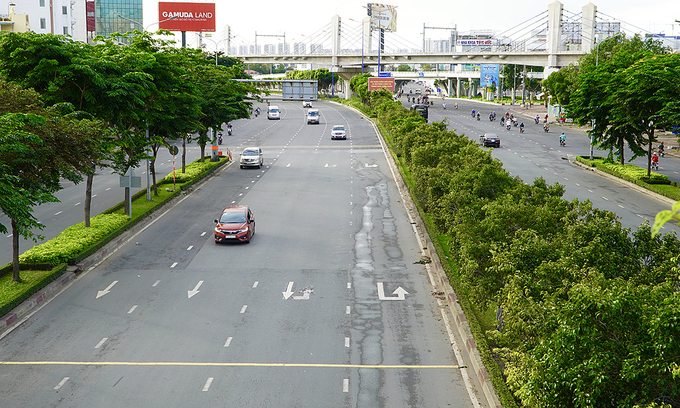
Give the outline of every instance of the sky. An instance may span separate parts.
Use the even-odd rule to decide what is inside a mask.
[[[314,33],[326,26],[335,14],[340,16],[344,24],[358,27],[359,23],[350,20],[361,21],[366,15],[366,1],[348,0],[264,0],[248,1],[226,0],[185,0],[185,2],[216,3],[216,37],[220,38],[225,25],[231,25],[232,34],[242,37],[242,41],[253,42],[256,34],[279,35],[285,33],[287,42],[292,42]],[[383,3],[397,7],[397,35],[416,44],[422,44],[423,23],[428,27],[457,27],[459,32],[482,29],[489,29],[503,32],[547,10],[551,1],[521,0],[487,0],[479,3],[448,0],[397,0]],[[680,36],[680,24],[674,22],[680,19],[680,0],[593,0],[599,13],[603,13],[615,19],[651,32]],[[158,21],[158,0],[144,0],[144,26]],[[579,13],[588,0],[563,0],[564,10],[571,13]],[[427,38],[438,39],[447,38],[447,30],[426,30]],[[275,37],[270,40],[258,39],[258,43],[279,42]]]

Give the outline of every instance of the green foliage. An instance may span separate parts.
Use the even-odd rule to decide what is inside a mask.
[[[117,214],[99,214],[91,219],[91,226],[88,228],[84,227],[84,223],[80,223],[67,228],[56,237],[42,244],[36,246],[24,252],[20,257],[20,261],[24,263],[38,263],[56,265],[67,262],[72,257],[110,233],[116,230],[129,221],[129,217]]]
[[[652,406],[655,401],[680,399],[680,385],[674,377],[680,357],[680,312],[678,258],[680,243],[673,234],[653,235],[649,225],[644,224],[633,232],[623,227],[614,213],[593,208],[590,202],[563,199],[564,187],[538,179],[529,184],[510,176],[490,153],[465,137],[448,131],[443,123],[426,124],[400,106],[393,105],[380,94],[369,93],[365,97],[405,174],[413,197],[429,226],[433,239],[449,250],[438,255],[455,267],[448,276],[464,309],[482,356],[504,406],[551,407]],[[662,175],[646,178],[642,169],[601,161],[597,165],[615,168],[621,175],[649,181],[667,182]],[[483,333],[475,317],[494,314],[497,306],[502,312],[502,320]],[[503,377],[491,354],[492,349],[504,362]]]

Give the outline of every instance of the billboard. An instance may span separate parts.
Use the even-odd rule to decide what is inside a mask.
[[[368,3],[368,12],[371,19],[371,29],[383,29],[388,32],[396,32],[396,14],[397,16],[396,6],[373,3]]]
[[[480,87],[487,87],[494,86],[498,87],[499,81],[499,64],[481,64],[480,77]]]
[[[192,3],[170,2],[159,2],[159,28],[174,31],[207,32],[215,32],[215,3]]]
[[[375,91],[384,88],[394,92],[395,88],[395,78],[377,77],[369,77],[368,80],[368,91]]]
[[[87,1],[86,4],[86,29],[88,32],[92,32],[96,31],[95,18],[95,5],[94,1]]]

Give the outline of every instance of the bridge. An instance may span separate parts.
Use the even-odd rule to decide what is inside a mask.
[[[512,64],[544,67],[545,75],[578,61],[580,57],[592,51],[603,40],[617,33],[630,33],[643,31],[636,27],[630,28],[624,23],[597,11],[597,7],[591,3],[586,4],[579,13],[567,12],[559,1],[553,1],[547,10],[501,33],[481,32],[462,34],[451,28],[450,39],[434,44],[426,42],[424,25],[422,46],[398,37],[395,33],[381,32],[371,28],[368,16],[356,27],[344,23],[339,15],[333,16],[330,23],[301,42],[294,42],[292,49],[285,41],[277,47],[270,44],[263,46],[257,44],[257,33],[253,43],[232,44],[229,36],[227,48],[229,55],[243,60],[245,64],[306,64],[310,67],[324,67],[344,78],[347,87],[352,76],[366,72],[394,71],[391,67],[404,64],[412,66],[428,64],[441,69],[423,74],[448,81],[449,96],[460,96],[462,80],[471,82],[480,77],[479,64]],[[407,73],[392,72],[400,77]]]

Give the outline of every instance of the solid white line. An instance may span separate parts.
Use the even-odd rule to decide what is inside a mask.
[[[53,388],[56,390],[60,389],[69,379],[71,377],[65,377]]]
[[[349,392],[349,379],[343,379],[343,392]]]
[[[193,245],[192,245],[188,247],[187,250],[188,251],[192,249],[193,247]]]
[[[211,378],[208,378],[202,390],[204,392],[208,391],[210,387],[211,383],[212,383],[214,378],[213,377],[209,377]]]
[[[170,268],[174,268],[178,263],[179,262],[174,262],[170,267]]]
[[[152,284],[152,288],[153,287],[157,286],[160,282],[160,280],[158,280],[153,283],[155,284]]]
[[[350,347],[350,339],[349,337],[345,337],[345,347]]]
[[[93,348],[97,349],[101,347],[108,339],[109,338],[104,338]]]
[[[346,306],[346,314],[350,314],[350,306]]]
[[[255,281],[252,287],[252,288],[256,288],[258,286],[259,282],[257,281]]]
[[[228,337],[224,345],[224,347],[229,347],[230,344],[233,338],[234,337]]]
[[[441,300],[436,300],[440,307],[440,311],[454,352],[459,366],[463,367],[465,363],[462,357],[462,355],[455,339],[453,331],[446,312]],[[467,390],[474,407],[477,408],[482,408],[471,385],[467,368],[460,368],[461,373]]]
[[[130,314],[134,312],[133,311],[139,306],[135,305],[126,313]]]
[[[240,312],[241,314],[245,313],[246,309],[247,309],[247,305],[243,305],[243,306]]]

